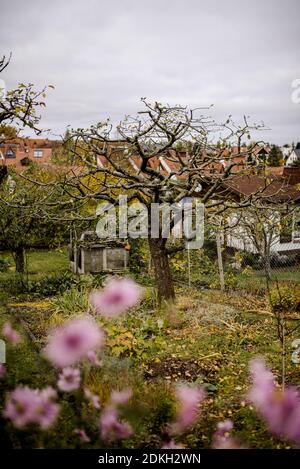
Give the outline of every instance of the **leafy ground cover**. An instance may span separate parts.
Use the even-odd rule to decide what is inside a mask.
[[[218,421],[231,417],[235,425],[235,433],[239,439],[256,448],[271,448],[289,447],[288,443],[277,440],[267,433],[265,427],[246,400],[249,360],[254,356],[263,355],[275,373],[280,376],[280,350],[275,324],[264,296],[240,295],[238,291],[225,293],[214,290],[177,286],[177,306],[157,308],[155,293],[150,285],[141,306],[114,320],[96,318],[107,333],[107,348],[103,351],[102,368],[93,370],[85,384],[105,403],[112,389],[132,386],[134,393],[134,406],[136,414],[132,413],[131,418],[142,422],[132,438],[124,443],[124,447],[159,447],[166,423],[174,411],[174,384],[180,382],[202,384],[206,388],[207,396],[199,423],[180,440],[187,446],[196,448],[209,446],[212,434]],[[9,371],[7,381],[0,383],[4,391],[21,383],[43,387],[52,382],[56,374],[38,352],[43,348],[48,330],[60,324],[66,319],[90,309],[88,298],[90,290],[95,286],[95,279],[88,276],[78,281],[67,282],[67,288],[53,296],[35,297],[15,285],[15,273],[11,270],[0,274],[0,329],[7,320],[11,321],[25,338],[17,348],[8,348],[7,361]],[[77,437],[67,437],[78,424],[76,412],[76,395],[62,397],[63,411],[56,426],[44,435],[43,442],[35,434],[13,429],[11,425],[2,419],[1,442],[14,447],[76,447],[80,445]],[[45,279],[64,274],[68,266],[66,251],[31,251],[28,257],[28,280],[41,282]],[[300,367],[290,361],[292,350],[290,343],[300,335],[296,330],[289,339],[287,346],[287,381],[300,385]],[[92,411],[87,405],[84,410],[87,414]]]

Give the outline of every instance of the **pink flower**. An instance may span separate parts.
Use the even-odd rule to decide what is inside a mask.
[[[54,402],[54,400],[56,397],[56,392],[53,388],[49,387],[45,389],[37,392],[38,396],[38,400],[37,404],[35,408],[35,416],[34,421],[41,426],[42,429],[47,429],[52,426],[55,422],[59,413],[59,405]]]
[[[101,438],[105,441],[111,441],[115,440],[126,439],[130,437],[133,433],[132,428],[128,422],[120,422],[118,419],[118,412],[116,408],[112,406],[108,406],[103,412],[100,418],[100,430]]]
[[[217,429],[213,436],[213,440],[212,447],[215,449],[236,449],[241,448],[240,444],[233,438],[232,438],[230,434],[233,429],[233,422],[229,419],[226,420],[217,424]]]
[[[180,444],[177,444],[174,440],[170,440],[170,441],[163,444],[162,449],[181,449],[185,448]]]
[[[85,443],[89,443],[91,441],[89,437],[87,435],[85,431],[86,430],[80,429],[75,429],[73,433],[77,435],[81,441]]]
[[[13,328],[9,322],[6,322],[3,327],[2,332],[3,336],[14,345],[20,343],[21,339],[21,337],[19,333],[15,330]]]
[[[300,400],[299,391],[294,387],[290,387],[283,391],[279,390],[276,386],[273,374],[266,368],[265,363],[262,359],[253,359],[250,365],[251,374],[253,383],[248,396],[249,401],[253,403],[257,411],[267,424],[269,431],[281,437],[283,437],[300,445]]]
[[[91,350],[87,352],[86,356],[90,363],[95,366],[99,367],[102,366],[102,362],[98,359],[97,354],[92,350]]]
[[[137,305],[142,295],[142,288],[136,284],[133,280],[124,278],[125,279],[111,279],[106,285],[102,291],[94,292],[91,295],[90,299],[93,306],[94,306],[98,313],[108,317],[114,317]]]
[[[117,390],[112,391],[111,396],[111,403],[114,405],[126,405],[131,397],[132,395],[132,390],[130,389],[125,389],[121,391],[115,391]]]
[[[35,413],[35,409],[37,402],[37,396],[36,391],[26,387],[19,386],[15,390],[10,393],[6,402],[5,408],[3,413],[5,417],[11,420],[17,428],[22,428],[28,424],[34,422]]]
[[[104,339],[104,333],[99,328],[94,320],[89,317],[80,317],[69,321],[61,327],[57,329],[49,339],[48,344],[45,349],[45,356],[56,366],[62,368],[75,364],[85,357],[88,352],[99,348],[103,345]]]
[[[79,388],[81,378],[79,369],[70,367],[68,367],[63,369],[61,374],[59,375],[59,379],[57,383],[58,388],[63,391],[68,392],[72,391]]]
[[[36,390],[20,386],[9,394],[7,399],[5,408],[3,413],[5,417],[10,419],[17,428],[22,428],[31,423],[35,423],[39,425],[44,429],[50,427],[55,421],[59,412],[59,406],[53,401],[56,396],[55,390],[49,387],[43,390]]]
[[[100,405],[99,396],[98,396],[90,391],[88,388],[85,388],[84,390],[84,394],[87,399],[91,402],[95,409],[100,409],[101,406]]]
[[[263,407],[268,400],[270,395],[274,391],[275,387],[274,388],[275,379],[272,373],[266,368],[264,360],[259,358],[255,358],[250,363],[250,371],[253,381],[253,385],[250,390],[248,395],[248,399],[252,402],[258,407]]]
[[[0,363],[0,379],[4,377],[6,373],[6,366],[2,363]]]
[[[199,416],[200,412],[199,406],[203,400],[205,396],[205,391],[201,388],[192,388],[188,386],[184,385],[179,385],[176,391],[176,395],[179,403],[179,407],[175,421],[171,425],[171,434],[176,434],[184,432],[187,428],[194,424]]]
[[[233,429],[233,422],[229,419],[224,420],[226,421],[218,422],[217,426],[217,430],[215,434],[222,437],[227,434],[225,433],[230,433]]]

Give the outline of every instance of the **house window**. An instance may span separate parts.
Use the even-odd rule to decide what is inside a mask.
[[[34,156],[35,158],[39,158],[43,157],[43,151],[41,150],[34,150]]]
[[[6,153],[6,158],[14,158],[16,157],[15,154],[12,149],[8,149]]]

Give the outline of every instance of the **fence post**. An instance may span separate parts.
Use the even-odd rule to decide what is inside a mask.
[[[216,244],[217,248],[218,264],[219,269],[220,283],[221,291],[224,291],[225,289],[224,271],[223,267],[223,263],[221,247],[221,240],[219,231],[217,231],[216,234]]]
[[[191,265],[190,250],[188,246],[187,250],[188,266],[188,285],[190,289],[191,287]]]

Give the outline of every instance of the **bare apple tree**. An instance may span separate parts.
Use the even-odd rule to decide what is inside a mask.
[[[249,125],[246,118],[241,126],[236,126],[230,118],[223,124],[218,125],[210,118],[204,115],[207,110],[202,108],[191,110],[185,107],[164,105],[156,102],[152,104],[143,99],[144,109],[134,117],[127,116],[115,129],[109,121],[102,122],[87,129],[79,129],[68,132],[67,144],[72,160],[81,170],[75,174],[63,177],[60,183],[61,190],[75,203],[82,204],[90,200],[107,201],[116,205],[119,193],[127,194],[129,201],[139,201],[146,207],[151,226],[151,204],[179,204],[184,198],[196,196],[204,205],[207,212],[217,213],[236,206],[245,206],[250,201],[236,202],[222,196],[222,186],[225,180],[241,166],[239,155],[243,156],[241,150],[241,140],[250,137],[251,129],[260,129],[262,125]],[[172,300],[174,296],[174,288],[169,265],[169,255],[175,250],[184,248],[184,244],[177,246],[171,246],[160,225],[158,237],[152,237],[149,228],[148,237],[149,247],[154,270],[159,299]],[[236,145],[239,150],[233,154],[231,150],[232,145]]]

